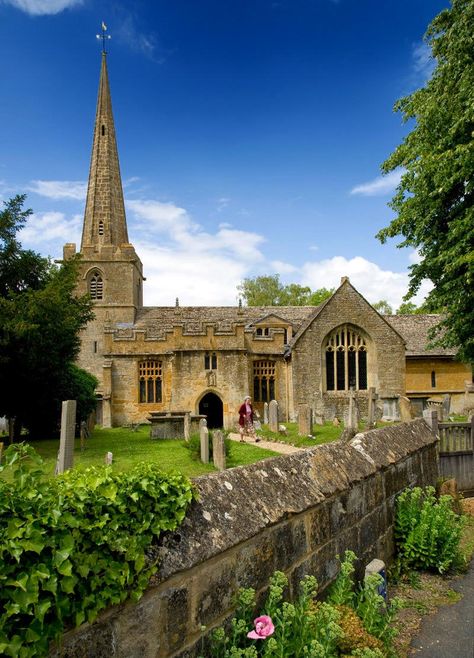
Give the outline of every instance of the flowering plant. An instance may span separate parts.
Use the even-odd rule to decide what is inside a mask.
[[[271,617],[263,615],[258,617],[254,621],[255,629],[247,633],[247,637],[251,639],[265,639],[274,633],[274,626]]]

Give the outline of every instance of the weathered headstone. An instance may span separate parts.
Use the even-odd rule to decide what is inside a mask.
[[[189,442],[190,436],[191,420],[191,416],[190,412],[185,412],[184,417],[184,439]]]
[[[398,400],[399,404],[400,416],[402,422],[409,422],[413,420],[413,416],[411,404],[410,400],[404,396],[399,396]]]
[[[444,420],[447,420],[449,417],[451,406],[451,395],[446,393],[443,397],[442,407],[443,417]]]
[[[287,436],[288,433],[287,428],[285,425],[281,424],[278,425],[278,430],[279,434],[286,436]]]
[[[207,427],[206,419],[200,419],[200,451],[201,461],[204,463],[209,463],[209,431]]]
[[[269,427],[270,431],[274,432],[278,432],[278,403],[275,399],[269,402]]]
[[[336,427],[340,426],[340,422],[338,418],[336,417],[335,416],[332,422],[332,425]]]
[[[109,451],[109,452],[106,453],[105,458],[105,464],[108,465],[112,465],[113,461],[113,453]]]
[[[431,429],[434,435],[438,435],[438,412],[434,409],[424,409],[423,412],[423,417],[424,419]]]
[[[73,464],[74,439],[75,435],[76,406],[77,405],[75,400],[62,401],[61,427],[60,434],[60,444],[55,474],[60,474],[64,472],[68,469],[72,468]]]
[[[303,436],[307,436],[312,434],[312,411],[311,407],[307,404],[300,404],[298,407],[298,431],[299,435]]]
[[[215,466],[218,470],[225,470],[226,466],[226,462],[225,445],[223,434],[220,430],[213,430],[213,462]]]
[[[370,387],[368,391],[368,412],[367,429],[373,429],[375,426],[376,416],[375,418],[376,405],[376,401],[378,397],[375,390],[375,387]]]
[[[359,417],[357,404],[355,395],[355,391],[351,389],[349,392],[349,402],[347,414],[345,422],[345,428],[348,429],[358,431],[358,425]]]
[[[263,415],[264,413],[263,422],[264,424],[268,424],[269,420],[269,407],[268,402],[264,402],[263,409]]]

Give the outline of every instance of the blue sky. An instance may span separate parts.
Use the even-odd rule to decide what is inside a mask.
[[[182,305],[236,304],[238,283],[245,277],[279,272],[283,281],[318,287],[335,287],[346,274],[371,303],[385,298],[396,308],[407,288],[409,266],[417,256],[412,250],[396,248],[396,241],[382,246],[374,236],[393,216],[387,205],[397,181],[397,175],[380,179],[380,165],[410,129],[392,109],[395,101],[423,84],[434,66],[421,39],[430,20],[449,3],[445,0],[43,0],[0,0],[0,69],[2,78],[0,112],[0,199],[25,191],[35,213],[20,237],[25,246],[58,259],[64,242],[79,242],[90,155],[100,62],[100,44],[96,38],[102,19],[108,26],[108,63],[130,238],[145,264],[145,304],[172,305],[178,296]]]

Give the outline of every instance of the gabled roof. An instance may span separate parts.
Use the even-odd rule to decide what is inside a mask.
[[[385,316],[385,318],[392,326],[404,339],[406,343],[406,356],[454,356],[457,349],[435,346],[428,348],[429,338],[429,332],[442,320],[443,316],[438,314],[414,314],[412,315],[395,315]]]

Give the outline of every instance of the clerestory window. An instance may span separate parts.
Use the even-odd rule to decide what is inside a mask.
[[[254,402],[269,402],[273,399],[275,399],[275,383],[276,379],[275,374],[276,369],[274,361],[268,360],[259,360],[253,362]]]
[[[160,361],[148,360],[139,363],[139,403],[156,403],[162,401],[162,364]]]
[[[327,391],[336,390],[367,390],[367,347],[366,340],[357,329],[349,325],[344,325],[334,330],[328,337],[323,346],[323,353],[325,357],[326,375],[326,387]]]
[[[89,294],[93,300],[103,300],[103,280],[101,274],[98,272],[93,272],[90,278],[89,283]]]

